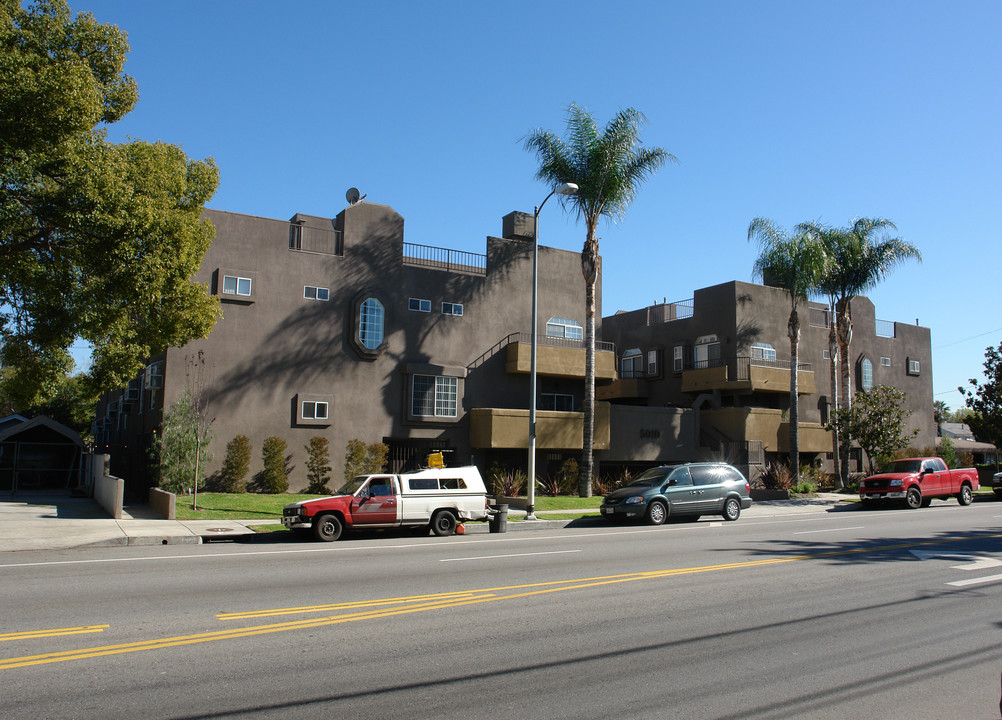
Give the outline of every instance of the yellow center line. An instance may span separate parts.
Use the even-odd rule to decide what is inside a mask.
[[[87,626],[28,631],[0,634],[0,642],[5,641],[31,639],[93,633],[98,633],[110,627],[109,625],[93,625]]]
[[[246,613],[226,613],[216,616],[221,619],[313,612],[332,609],[361,610],[329,616],[121,644],[64,651],[0,660],[0,670],[212,642],[382,618],[470,605],[516,599],[607,585],[725,570],[759,567],[806,560],[900,549],[968,540],[965,536],[954,538],[907,542],[877,547],[847,549],[704,566],[660,570],[505,586],[472,591],[413,596],[321,606],[311,606]],[[981,539],[1002,537],[1000,533],[982,536]],[[105,628],[109,626],[87,626]]]

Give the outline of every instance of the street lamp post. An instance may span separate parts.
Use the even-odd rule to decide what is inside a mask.
[[[526,520],[537,520],[534,513],[535,495],[536,424],[537,394],[537,339],[538,327],[538,221],[540,212],[548,199],[555,194],[572,195],[578,191],[578,186],[573,183],[563,183],[550,192],[534,212],[532,282],[531,326],[529,434]]]

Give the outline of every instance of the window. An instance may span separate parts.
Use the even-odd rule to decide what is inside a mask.
[[[708,335],[697,338],[695,349],[695,368],[704,368],[715,367],[719,364],[720,356],[720,346],[718,337],[715,335]]]
[[[441,313],[445,315],[463,316],[463,305],[459,303],[442,302]]]
[[[573,412],[574,408],[574,400],[573,395],[554,393],[543,393],[541,396],[539,409],[556,411]]]
[[[651,377],[657,377],[659,373],[658,366],[658,350],[652,350],[647,352],[647,374]]]
[[[305,420],[326,420],[328,417],[328,403],[319,401],[304,401],[302,405],[302,418]]]
[[[773,346],[769,343],[757,342],[751,346],[751,356],[753,359],[768,360],[776,360],[776,352]]]
[[[873,386],[873,368],[872,361],[868,358],[863,358],[860,362],[860,386],[865,391],[871,390]]]
[[[427,299],[413,298],[409,299],[408,307],[409,311],[428,313],[431,311],[431,301]]]
[[[164,368],[162,362],[156,362],[146,367],[144,378],[144,384],[145,388],[156,389],[164,388]]]
[[[579,340],[583,339],[583,328],[576,320],[557,317],[551,317],[546,324],[546,336]]]
[[[891,359],[888,357],[882,357],[881,356],[880,361],[881,366],[886,367],[890,367],[891,365]]]
[[[458,405],[458,377],[442,376],[414,375],[412,389],[411,414],[417,417],[456,417]]]
[[[633,348],[625,351],[621,361],[621,377],[626,378],[638,378],[643,376],[643,356],[639,348]]]
[[[909,358],[907,361],[907,370],[908,374],[913,375],[920,375],[920,361]]]
[[[313,299],[321,301],[329,301],[329,288],[309,286],[304,286],[304,297],[307,299]]]
[[[223,275],[222,293],[226,294],[242,296],[251,296],[252,280],[249,278],[227,275]]]
[[[673,372],[680,372],[683,370],[684,346],[675,346],[673,349]]]
[[[370,350],[376,349],[382,344],[384,335],[384,309],[382,303],[374,298],[368,298],[362,304],[360,310],[359,332],[358,337],[362,346]]]
[[[823,359],[829,360],[831,359],[830,350],[826,349],[824,349],[822,353]]]

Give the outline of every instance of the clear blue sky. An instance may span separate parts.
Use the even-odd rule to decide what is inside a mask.
[[[924,263],[901,266],[871,295],[880,319],[919,323],[932,329],[934,393],[954,410],[963,404],[955,387],[981,375],[985,348],[1002,340],[998,274],[1002,220],[1002,42],[1002,4],[996,0],[945,2],[539,2],[340,2],[71,0],[71,7],[126,29],[132,48],[126,68],[138,81],[141,97],[135,111],[110,129],[109,136],[176,142],[193,158],[214,157],[223,178],[212,208],[283,219],[299,212],[333,217],[344,207],[345,190],[355,185],[371,201],[391,205],[404,216],[407,241],[484,253],[486,235],[500,235],[502,216],[513,210],[532,211],[549,190],[534,178],[535,159],[521,148],[524,135],[538,126],[563,133],[567,104],[577,101],[604,123],[619,109],[634,106],[649,117],[643,140],[665,148],[679,158],[646,185],[624,221],[600,226],[605,314],[693,296],[694,289],[731,280],[750,280],[756,248],[745,239],[751,218],[765,216],[788,228],[806,219],[844,225],[857,215],[886,217],[923,253]],[[545,244],[578,251],[585,229],[551,200],[541,217],[540,240]]]

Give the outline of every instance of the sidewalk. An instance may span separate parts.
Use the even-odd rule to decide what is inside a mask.
[[[127,506],[122,520],[112,519],[94,500],[83,498],[35,498],[26,497],[0,501],[0,552],[139,545],[199,544],[203,542],[233,540],[256,534],[248,526],[279,524],[278,520],[247,519],[171,521],[151,518],[147,506]],[[853,496],[824,493],[815,497],[753,503],[752,507],[742,512],[743,517],[765,517],[846,510],[855,506],[845,501]],[[567,515],[568,511],[537,511],[537,521],[515,521],[526,514],[522,511],[509,510],[508,532],[557,529],[565,527],[600,527],[607,526],[600,516],[569,520],[546,520],[548,515]],[[488,523],[475,522],[465,524],[466,534],[489,533]]]

